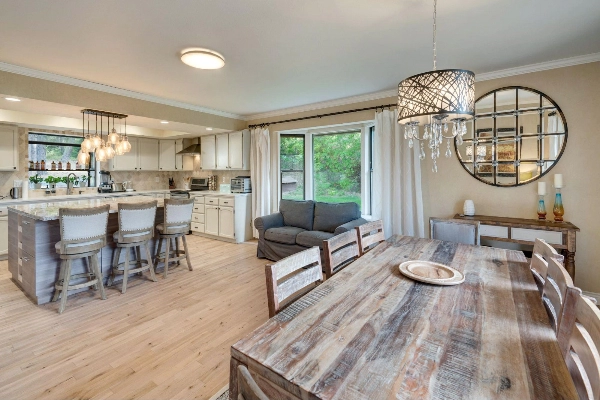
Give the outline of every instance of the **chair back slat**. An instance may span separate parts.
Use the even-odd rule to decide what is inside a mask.
[[[260,388],[254,380],[246,367],[239,364],[237,373],[238,381],[238,400],[270,400]]]
[[[323,241],[324,263],[324,268],[327,279],[350,263],[357,259],[360,255],[358,239],[358,232],[355,230],[351,230]]]
[[[561,325],[561,333],[568,334],[569,341],[565,357],[568,368],[580,398],[583,399],[600,399],[600,355],[598,350],[600,347],[600,312],[597,306],[587,298],[581,295],[581,290],[575,289],[578,293],[573,322],[570,326]]]
[[[430,237],[433,239],[471,245],[480,245],[480,238],[479,229],[480,225],[479,221],[475,221],[456,219],[449,219],[434,218],[430,218]]]
[[[539,238],[535,240],[530,268],[539,290],[542,293],[545,280],[548,268],[548,260],[551,258],[555,258],[562,264],[564,261],[564,257],[557,252],[553,247],[543,240]]]
[[[355,228],[358,234],[359,244],[359,248],[360,256],[371,250],[381,242],[385,241],[385,236],[383,228],[383,220],[377,220],[359,226]]]
[[[265,269],[269,310],[270,318],[275,315],[294,300],[302,296],[314,286],[322,281],[322,272],[320,252],[319,246],[311,248],[295,254],[281,260],[274,264],[266,265]],[[281,306],[285,300],[287,304]]]
[[[555,258],[550,258],[548,264],[548,268],[542,294],[542,298],[552,324],[557,334],[563,313],[570,313],[573,311],[564,309],[564,307],[571,307],[574,309],[575,304],[567,302],[567,289],[574,287],[573,281],[563,266]]]

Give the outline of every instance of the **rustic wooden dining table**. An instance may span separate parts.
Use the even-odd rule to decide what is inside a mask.
[[[237,399],[237,365],[244,364],[270,399],[516,399],[577,399],[576,392],[523,253],[519,251],[469,245],[403,236],[394,236],[360,258],[234,345],[231,350],[230,399]],[[416,282],[399,274],[398,264],[408,260],[426,260],[451,266],[465,274],[465,282],[455,286],[439,286]]]

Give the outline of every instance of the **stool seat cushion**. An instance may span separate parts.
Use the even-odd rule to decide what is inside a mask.
[[[124,239],[131,239],[128,241],[130,241],[136,237],[141,236],[145,236],[153,232],[138,232],[136,233],[128,233],[130,234],[125,233],[123,236]],[[120,231],[117,231],[113,233],[113,240],[116,242],[118,242],[119,235]]]
[[[102,246],[102,240],[91,240],[93,241],[86,242],[67,244],[66,245],[67,254],[77,254],[80,249],[87,246],[93,245],[97,245],[99,250]],[[56,251],[60,253],[62,245],[62,241],[60,241],[55,244]],[[86,249],[80,252],[84,253],[91,250]]]
[[[169,227],[168,232],[165,232],[165,229],[164,224],[157,224],[156,229],[162,234],[167,234],[186,233],[189,229],[189,224],[184,224],[172,226]]]

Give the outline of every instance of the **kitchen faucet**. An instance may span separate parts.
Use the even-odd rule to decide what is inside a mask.
[[[74,182],[70,180],[71,174],[75,179],[76,177],[77,176],[73,173],[69,173],[67,176],[67,195],[71,195],[73,191],[73,188]]]

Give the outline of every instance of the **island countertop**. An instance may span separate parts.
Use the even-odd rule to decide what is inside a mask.
[[[13,211],[18,214],[38,220],[45,221],[59,220],[59,208],[83,208],[96,207],[108,204],[110,205],[110,213],[117,213],[119,203],[137,203],[146,202],[154,200],[158,201],[158,208],[164,205],[164,198],[155,198],[147,196],[129,196],[127,197],[118,197],[95,199],[84,199],[72,201],[65,201],[38,203],[10,206],[8,207],[9,211]]]

